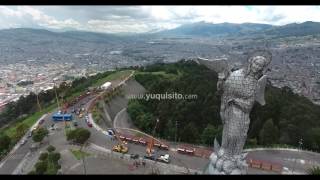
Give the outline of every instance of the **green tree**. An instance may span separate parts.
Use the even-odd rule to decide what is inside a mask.
[[[198,143],[199,139],[199,134],[198,130],[195,125],[191,122],[186,126],[185,126],[180,135],[181,140],[185,142]]]
[[[89,139],[91,134],[89,130],[82,128],[77,128],[77,129],[69,131],[67,134],[67,140],[70,141],[81,144],[83,144]]]
[[[255,138],[251,138],[249,139],[248,137],[246,144],[246,145],[251,146],[256,146],[257,144],[257,139]]]
[[[46,151],[45,153],[41,153],[39,159],[39,160],[44,161],[46,161],[48,158],[48,154]]]
[[[214,142],[215,137],[216,137],[218,132],[218,128],[215,128],[213,125],[209,124],[208,124],[206,128],[204,130],[201,136],[201,139],[202,143],[206,144],[207,145],[212,146]]]
[[[20,139],[27,131],[28,130],[28,126],[24,123],[19,123],[16,128],[15,137],[16,139]]]
[[[5,134],[0,134],[0,156],[3,152],[7,151],[10,145],[11,141],[10,137]]]
[[[38,174],[44,174],[46,171],[48,167],[47,161],[40,161],[36,163],[35,166],[35,172]]]
[[[40,127],[42,128],[37,129],[34,133],[32,137],[33,141],[36,142],[43,142],[41,141],[45,138],[44,137],[48,135],[48,130],[44,128]]]
[[[50,153],[54,151],[55,151],[56,148],[54,146],[50,145],[49,147],[48,145],[47,151]]]
[[[304,139],[305,142],[304,145],[307,146],[307,147],[317,151],[320,151],[320,129],[318,126],[317,128],[313,128],[309,131],[307,133]]]
[[[58,161],[61,157],[60,153],[56,153],[52,152],[54,153],[49,153],[48,157],[48,161],[55,163],[59,162]]]
[[[75,141],[77,143],[83,144],[89,139],[91,134],[89,130],[83,128],[79,128],[77,131],[77,135]]]
[[[277,144],[278,142],[279,131],[277,127],[275,125],[274,127],[273,121],[272,119],[268,119],[263,126],[262,130],[260,131],[259,140],[260,144],[265,145]]]

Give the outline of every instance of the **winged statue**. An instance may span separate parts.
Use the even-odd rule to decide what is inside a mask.
[[[249,128],[250,120],[249,116],[255,101],[262,105],[265,105],[265,97],[264,97],[267,80],[267,76],[265,72],[272,59],[272,56],[270,52],[263,50],[259,50],[254,52],[249,56],[247,65],[237,70],[233,70],[232,66],[228,64],[228,60],[224,58],[220,59],[211,60],[198,57],[194,60],[199,64],[201,64],[218,73],[218,82],[217,86],[218,90],[222,91],[220,112],[220,116],[223,124],[222,140],[221,147],[215,138],[214,151],[210,157],[210,163],[206,172],[212,174],[245,174],[247,166],[245,160],[246,154],[242,151],[247,138],[247,133]]]

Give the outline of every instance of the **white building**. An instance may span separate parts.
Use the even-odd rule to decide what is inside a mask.
[[[105,83],[101,86],[101,90],[102,89],[106,90],[111,87],[111,82],[107,82]]]

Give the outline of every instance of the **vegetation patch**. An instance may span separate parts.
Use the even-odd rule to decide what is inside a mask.
[[[105,83],[105,82],[114,80],[119,79],[123,79],[130,75],[132,72],[132,70],[124,70],[122,71],[117,71],[113,73],[112,73],[106,77],[98,80],[97,82],[92,85],[92,86],[96,87],[100,86]]]
[[[79,150],[70,149],[70,150],[74,156],[77,160],[80,160],[86,157],[86,156],[90,156],[92,154]]]
[[[91,134],[90,131],[84,128],[76,128],[76,129],[68,131],[67,132],[66,136],[67,140],[68,141],[79,144],[83,144],[89,139]]]
[[[197,99],[173,99],[161,100],[153,99],[149,100],[139,99],[130,100],[127,109],[128,113],[136,127],[148,133],[152,133],[158,118],[159,120],[156,131],[157,136],[165,139],[193,143],[205,144],[211,146],[215,137],[220,141],[221,140],[222,126],[220,116],[220,106],[221,92],[218,92],[216,87],[217,81],[217,74],[201,65],[201,66],[192,61],[181,60],[180,62],[169,64],[155,64],[139,69],[134,78],[147,89],[148,93],[158,94],[173,93],[175,92],[183,95],[192,94],[197,94]],[[268,83],[266,87],[265,100],[266,98],[266,106],[260,106],[257,102],[253,108],[250,115],[250,126],[247,140],[246,147],[273,147],[271,146],[293,147],[316,151],[320,152],[320,106],[313,104],[308,98],[295,94],[289,87],[277,88]],[[171,78],[164,74],[176,74],[176,78]]]
[[[47,149],[47,152],[41,153],[38,161],[35,165],[34,168],[35,169],[28,173],[31,174],[43,174],[52,175],[57,174],[59,169],[61,169],[61,165],[60,165],[59,161],[61,158],[61,154],[57,152],[55,152],[55,147],[51,146],[50,145]]]

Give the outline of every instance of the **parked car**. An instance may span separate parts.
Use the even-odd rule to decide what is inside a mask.
[[[25,139],[24,138],[21,142],[21,146],[22,145],[26,144],[27,140]]]
[[[27,137],[29,138],[32,137],[32,131],[29,132]]]
[[[45,120],[43,119],[42,118],[39,122],[39,124],[43,124]]]
[[[162,144],[160,148],[164,150],[169,150],[169,146],[168,146],[164,144]]]
[[[144,157],[145,159],[156,160],[156,157],[153,155],[147,156],[149,155],[145,155]]]
[[[92,128],[90,127],[92,127],[92,123],[88,122],[87,123],[88,127]]]
[[[132,159],[138,159],[139,157],[139,155],[137,154],[131,154],[130,157]]]
[[[51,125],[49,129],[51,130],[55,130],[55,124],[54,123],[52,124]]]
[[[145,145],[148,143],[142,138],[140,138],[139,141],[140,144]]]

